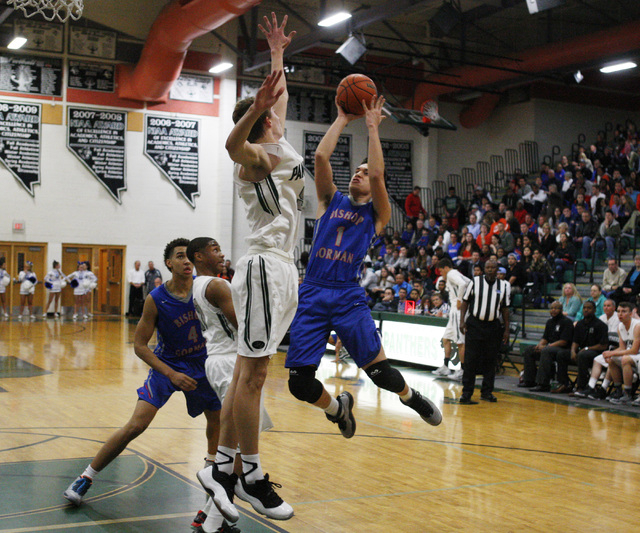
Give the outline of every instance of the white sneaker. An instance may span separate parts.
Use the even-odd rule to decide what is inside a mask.
[[[55,318],[59,318],[60,316],[60,315],[57,311],[54,315]]]
[[[443,365],[436,370],[432,372],[433,375],[445,377],[450,375],[453,372],[445,365]]]
[[[74,314],[72,318],[72,320],[77,320],[78,316],[77,314]]]
[[[31,314],[30,317],[33,321],[34,320],[37,318],[35,314]]]
[[[277,520],[289,520],[294,514],[294,510],[289,504],[283,501],[273,489],[274,486],[280,489],[281,485],[269,481],[269,474],[265,474],[264,478],[251,484],[245,482],[244,475],[238,477],[235,488],[235,495],[241,499],[251,504],[255,511],[269,518]]]
[[[640,396],[638,396],[632,403],[631,401],[631,405],[635,407],[640,407]]]
[[[457,381],[461,382],[463,377],[463,370],[461,369],[459,369],[449,376],[451,380]]]
[[[84,316],[84,320],[88,320],[89,319],[89,315],[85,314]]]

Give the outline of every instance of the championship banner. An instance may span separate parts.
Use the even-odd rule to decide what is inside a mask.
[[[114,93],[114,65],[76,61],[70,60],[68,72],[68,87],[71,88]]]
[[[0,91],[49,96],[62,96],[62,59],[24,56],[15,56],[3,53],[0,57]]]
[[[29,104],[5,102],[0,102],[0,160],[11,173],[30,194],[34,196],[34,185],[40,183],[41,104]]]
[[[118,111],[68,107],[67,148],[77,157],[108,191],[117,202],[121,204],[120,191],[126,190],[125,137],[127,113]]]
[[[352,136],[349,134],[344,134],[339,137],[336,148],[330,158],[331,166],[333,170],[333,180],[337,188],[343,193],[347,194],[351,176],[351,144]],[[304,162],[306,169],[310,171],[312,175],[315,175],[315,153],[320,142],[324,136],[324,133],[317,133],[304,131]]]
[[[195,209],[195,196],[199,196],[199,120],[169,118],[165,116],[157,116],[147,115],[145,122],[145,136],[144,153],[181,194],[190,205]]]
[[[413,188],[412,157],[412,141],[392,140],[381,140],[386,172],[388,177],[387,187],[389,195],[403,202],[407,195],[412,192]]]

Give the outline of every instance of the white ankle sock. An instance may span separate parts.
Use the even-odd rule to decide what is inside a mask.
[[[95,470],[89,465],[85,470],[82,475],[83,476],[87,477],[93,480],[98,474],[99,472]]]
[[[413,390],[410,388],[409,387],[407,394],[403,395],[400,395],[401,400],[405,403],[407,403],[412,398],[413,394]]]
[[[595,378],[591,377],[589,380],[588,386],[594,390],[597,383],[597,378]]]
[[[222,446],[219,446],[215,458],[215,460],[218,470],[229,475],[233,473],[234,463],[236,452],[237,450]]]
[[[323,410],[328,414],[332,416],[336,416],[338,413],[340,409],[340,405],[336,398],[331,398],[331,399],[330,403],[328,407]]]
[[[602,386],[603,389],[607,390],[608,387],[611,382],[610,380],[605,378],[603,381]],[[595,385],[594,386],[595,388]]]
[[[259,454],[245,455],[241,454],[244,478],[247,483],[253,483],[264,478],[264,475],[262,471],[260,459]]]

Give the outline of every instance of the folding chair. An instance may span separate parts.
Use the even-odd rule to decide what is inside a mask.
[[[514,351],[515,344],[519,335],[521,328],[520,323],[511,323],[509,329],[510,340],[507,343],[501,344],[500,351],[500,357],[498,363],[498,370],[503,373],[509,364],[517,373],[519,370],[509,355]]]

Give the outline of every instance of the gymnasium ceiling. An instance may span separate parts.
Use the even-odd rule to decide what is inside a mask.
[[[640,68],[613,75],[602,75],[598,69],[602,64],[619,58],[640,60],[640,0],[564,0],[563,5],[531,15],[526,0],[318,0],[264,0],[257,8],[229,24],[237,27],[237,40],[223,27],[195,41],[193,49],[234,56],[241,53],[242,76],[261,76],[263,71],[254,67],[269,61],[255,24],[272,11],[289,14],[288,29],[298,31],[286,61],[295,71],[289,75],[295,81],[323,87],[334,86],[348,72],[365,72],[373,78],[390,101],[417,108],[431,92],[425,82],[437,81],[441,98],[468,103],[481,94],[498,94],[512,102],[538,96],[589,103],[604,99],[607,104],[640,110]],[[166,2],[155,0],[86,0],[82,22],[111,28],[136,41],[143,43],[155,18]],[[353,67],[335,51],[351,33],[365,44],[367,51]],[[316,24],[323,10],[330,12],[343,7],[354,15],[350,22],[322,31]],[[623,32],[629,35],[625,53],[612,53],[608,42]],[[571,47],[576,49],[560,61],[541,61],[546,57]],[[596,46],[587,57],[581,57],[579,42],[586,43],[585,39]],[[585,77],[578,85],[573,75],[579,69]],[[477,77],[478,69],[500,74]],[[21,14],[11,12],[5,24]]]

